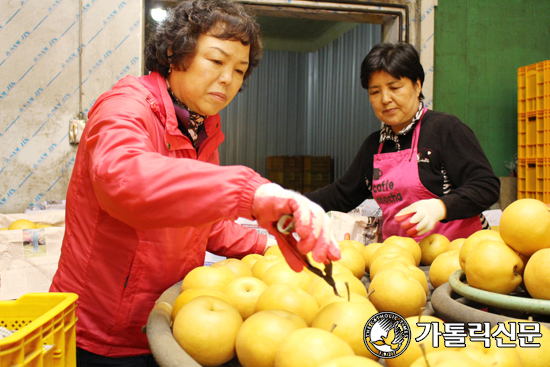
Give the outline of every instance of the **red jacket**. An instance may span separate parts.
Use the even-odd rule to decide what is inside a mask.
[[[251,218],[253,195],[258,186],[268,181],[249,168],[242,166],[219,167],[218,145],[224,140],[219,115],[209,117],[204,123],[208,138],[201,144],[198,156],[189,139],[180,132],[173,106],[163,77],[156,73],[138,78],[129,76],[120,81],[109,91],[100,96],[92,108],[79,145],[74,168],[67,192],[66,225],[61,257],[50,291],[77,293],[77,346],[94,353],[114,357],[129,356],[150,353],[148,342],[142,329],[155,302],[163,291],[179,281],[193,268],[204,265],[205,251],[239,259],[249,253],[263,253],[267,238],[232,222],[239,217]]]

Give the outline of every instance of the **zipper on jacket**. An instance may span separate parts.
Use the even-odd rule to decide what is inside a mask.
[[[126,279],[124,284],[124,288],[126,288],[128,283],[129,278],[129,274]]]

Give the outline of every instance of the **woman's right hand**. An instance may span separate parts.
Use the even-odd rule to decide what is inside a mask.
[[[303,269],[303,261],[285,248],[287,242],[280,240],[281,236],[277,229],[277,223],[282,216],[286,214],[293,216],[295,223],[295,230],[300,238],[297,244],[297,249],[301,254],[305,255],[311,252],[315,261],[323,263],[340,260],[340,249],[331,232],[331,221],[321,207],[300,194],[293,191],[284,189],[277,184],[269,183],[260,186],[255,192],[253,206],[253,216],[261,227],[265,228],[275,237],[287,262],[292,269],[298,272]]]

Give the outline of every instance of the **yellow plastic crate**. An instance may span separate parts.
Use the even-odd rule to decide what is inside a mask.
[[[518,163],[517,172],[518,180],[517,184],[518,188],[518,199],[525,198],[526,196],[526,170],[527,172],[526,164],[526,160],[524,159],[518,158]]]
[[[55,293],[28,293],[13,301],[0,301],[0,326],[10,330],[18,330],[10,336],[0,339],[0,367],[72,367],[76,366],[76,337],[75,328],[76,318],[75,314],[77,295],[73,293]]]
[[[526,158],[530,159],[531,158],[537,158],[536,153],[537,140],[536,115],[536,111],[527,113],[526,132]]]
[[[526,74],[526,112],[531,112],[536,111],[537,107],[537,64],[534,64],[526,66],[525,76]]]
[[[526,117],[526,113],[519,113],[518,116],[518,159],[525,159],[527,156],[527,136],[526,132],[527,130]]]
[[[517,91],[518,99],[518,103],[517,110],[518,114],[522,114],[521,113],[525,114],[526,110],[526,74],[525,76],[526,70],[526,66],[518,68],[517,77],[518,93]]]

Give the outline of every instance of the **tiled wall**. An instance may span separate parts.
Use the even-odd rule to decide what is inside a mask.
[[[69,143],[69,121],[82,112],[86,113],[100,94],[107,90],[118,80],[128,75],[142,75],[142,41],[143,37],[142,4],[141,0],[82,0],[82,21],[79,20],[79,0],[32,0],[20,1],[0,0],[0,213],[21,213],[27,208],[48,199],[64,199],[73,165],[77,146]],[[80,38],[82,50],[82,67],[79,61],[79,42]],[[82,99],[80,99],[79,80],[82,80]],[[82,26],[81,38],[79,30],[81,22]]]

